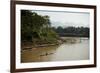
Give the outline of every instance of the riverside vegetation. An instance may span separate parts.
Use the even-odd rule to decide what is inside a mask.
[[[68,27],[64,28],[60,26],[56,28],[57,27],[53,27],[50,25],[52,25],[50,21],[50,17],[48,15],[42,16],[44,15],[39,15],[39,14],[30,10],[21,10],[21,47],[25,49],[30,49],[36,47],[49,46],[54,45],[58,45],[64,42],[68,42],[60,37],[71,37],[69,36],[74,37],[89,37],[89,28],[87,27]],[[73,40],[71,39],[67,39],[71,41]],[[75,39],[74,40],[75,42]]]

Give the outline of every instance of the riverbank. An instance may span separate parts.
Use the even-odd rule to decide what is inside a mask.
[[[82,39],[81,42],[77,43],[77,42],[73,44],[71,43],[67,44],[69,43],[63,43],[60,45],[50,46],[46,46],[42,47],[32,48],[31,50],[27,49],[29,50],[22,50],[21,53],[21,62],[23,63],[38,62],[44,62],[59,61],[67,61],[71,60],[69,61],[74,60],[88,60],[89,58],[89,39],[83,38],[77,38],[76,40]],[[75,39],[74,37],[73,39]]]
[[[42,41],[44,42],[40,41],[34,43],[32,42],[22,42],[21,45],[22,51],[23,49],[26,50],[34,48],[43,47],[53,46],[60,45],[64,43],[70,44],[79,43],[81,42],[82,38],[78,37],[61,37],[55,42],[50,43],[46,42]],[[86,39],[88,38],[83,38]]]
[[[34,43],[36,44],[32,43],[34,42],[29,42],[25,43],[25,42],[21,44],[21,46],[22,50],[26,50],[34,48],[45,47],[52,46],[56,46],[62,44],[62,42],[60,41],[56,43],[51,43],[39,44]]]

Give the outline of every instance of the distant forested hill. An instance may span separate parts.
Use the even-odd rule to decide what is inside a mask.
[[[51,28],[60,36],[65,36],[78,37],[89,37],[89,28],[87,27],[66,27],[64,28],[60,26],[56,28],[54,27]]]

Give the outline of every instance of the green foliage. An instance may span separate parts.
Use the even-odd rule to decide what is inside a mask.
[[[68,36],[71,37],[69,36],[74,37],[76,37],[74,36],[79,37],[89,37],[89,28],[87,27],[66,27],[64,28],[60,26],[56,28],[54,27],[52,28],[55,32],[59,34],[59,36],[66,36],[64,37]]]
[[[57,36],[58,37],[56,33],[51,29],[49,16],[45,16],[39,15],[37,13],[27,10],[21,10],[21,36],[22,36],[21,40],[24,41],[32,41],[36,43],[36,41],[40,41],[45,42],[43,41],[50,43],[48,42],[53,42],[57,40]]]

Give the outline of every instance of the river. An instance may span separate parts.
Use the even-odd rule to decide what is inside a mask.
[[[21,53],[21,61],[22,63],[31,62],[41,62],[56,61],[62,61],[77,60],[88,60],[89,58],[89,38],[77,37],[65,37],[67,38],[63,37],[67,40],[67,42],[60,45],[52,46],[44,47],[34,48],[27,50],[22,50]]]

